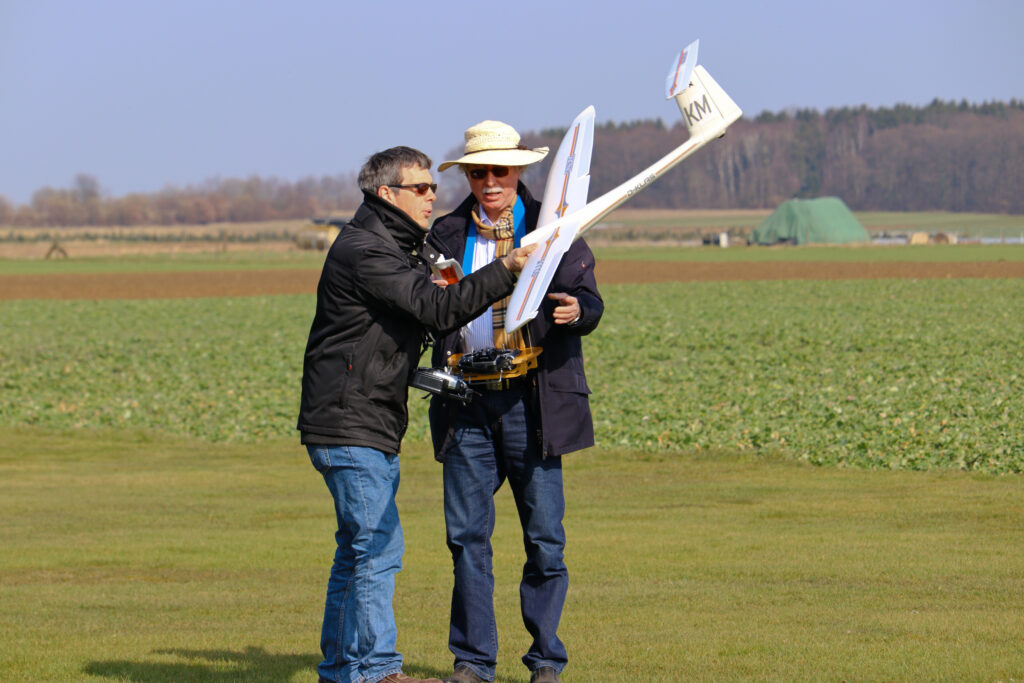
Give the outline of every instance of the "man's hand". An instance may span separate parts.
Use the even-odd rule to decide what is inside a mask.
[[[521,272],[530,254],[537,248],[537,244],[530,245],[516,248],[502,259],[502,261],[509,271],[515,273]]]
[[[555,324],[569,324],[578,320],[581,314],[581,309],[576,298],[566,293],[550,293],[547,295],[549,299],[557,300],[559,303],[553,311],[553,317]]]

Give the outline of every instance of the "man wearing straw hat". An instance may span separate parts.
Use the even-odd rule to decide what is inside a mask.
[[[394,147],[370,156],[357,178],[365,199],[350,222],[345,226],[326,256],[317,290],[316,310],[304,356],[300,413],[297,425],[311,460],[332,493],[338,526],[335,536],[337,546],[328,583],[321,637],[324,659],[318,666],[320,683],[441,683],[438,679],[413,679],[402,673],[403,658],[396,648],[396,626],[392,605],[395,575],[401,567],[404,544],[395,498],[399,483],[399,449],[407,424],[408,387],[428,331],[436,333],[471,320],[495,300],[510,293],[530,249],[519,249],[453,287],[442,289],[430,283],[421,248],[429,225],[436,188],[430,173],[431,159],[410,147]]]
[[[497,652],[490,537],[494,526],[494,494],[508,478],[522,526],[526,556],[520,588],[522,618],[533,640],[522,661],[531,672],[531,683],[555,683],[569,659],[557,632],[568,586],[568,574],[564,561],[564,502],[561,455],[594,445],[594,439],[580,338],[596,328],[604,309],[594,275],[594,256],[582,238],[572,245],[557,270],[542,308],[531,323],[507,337],[504,331],[505,299],[467,325],[435,342],[432,365],[443,368],[454,355],[491,348],[519,350],[541,348],[536,367],[517,377],[474,384],[478,393],[468,405],[439,396],[431,397],[430,422],[436,458],[443,463],[446,534],[455,569],[448,646],[455,656],[454,671],[447,682],[470,683],[494,680]],[[486,120],[466,130],[464,156],[439,165],[439,172],[456,165],[465,174],[472,192],[455,211],[437,220],[428,237],[428,245],[461,263],[464,274],[475,272],[519,245],[522,236],[536,228],[540,206],[520,180],[524,168],[545,158],[548,148],[530,149],[520,144],[520,136],[509,124]]]

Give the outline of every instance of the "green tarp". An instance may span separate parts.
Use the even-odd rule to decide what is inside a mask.
[[[842,200],[836,197],[824,197],[813,199],[797,199],[785,201],[752,232],[750,239],[751,244],[770,245],[781,243],[799,244],[844,244],[870,241],[870,236]]]

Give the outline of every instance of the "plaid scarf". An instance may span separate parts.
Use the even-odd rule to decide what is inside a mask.
[[[481,237],[496,242],[494,260],[498,260],[509,254],[514,249],[514,235],[513,204],[503,212],[493,226],[484,225],[478,217],[480,209],[479,205],[475,206],[471,213],[472,218]],[[510,335],[506,335],[504,327],[509,296],[494,303],[492,307],[492,318],[495,347],[501,349],[521,349],[525,347],[520,329]]]

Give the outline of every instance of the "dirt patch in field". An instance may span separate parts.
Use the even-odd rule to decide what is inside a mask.
[[[319,269],[276,269],[271,270],[205,271],[150,273],[19,275],[0,276],[0,300],[25,299],[124,299],[222,297],[315,293],[319,274]],[[922,279],[939,278],[1024,278],[1024,262],[930,263],[892,263],[748,262],[712,263],[622,261],[600,261],[596,272],[600,284],[662,282],[736,281],[751,280],[826,280],[896,278]]]
[[[250,252],[254,250],[250,243],[242,242],[221,242],[185,241],[178,243],[135,241],[118,241],[97,240],[93,241],[61,241],[58,246],[68,255],[74,258],[115,257],[138,255],[169,255],[232,252]],[[25,260],[38,260],[45,259],[53,247],[52,242],[0,242],[0,259]],[[293,241],[275,240],[264,240],[259,243],[259,250],[278,253],[297,250]],[[54,258],[60,257],[60,253],[53,253]]]

